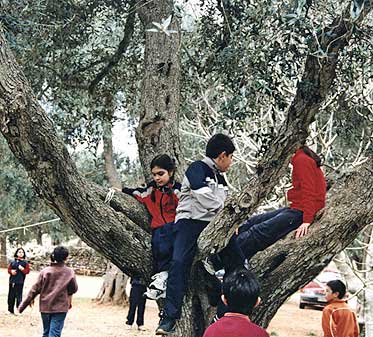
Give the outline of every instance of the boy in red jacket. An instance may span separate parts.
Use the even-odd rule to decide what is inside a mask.
[[[254,307],[259,304],[260,300],[259,295],[260,287],[258,282],[254,275],[249,271],[245,269],[237,269],[225,278],[223,284],[223,291],[222,300],[228,309],[224,316],[207,328],[203,336],[204,337],[269,337],[268,333],[262,328],[250,321],[249,316],[252,312]]]
[[[334,280],[327,283],[326,290],[326,300],[328,301],[328,305],[323,309],[322,322],[322,326],[324,334],[324,337],[359,337],[359,328],[355,314],[347,304],[344,298],[346,293],[346,286],[339,280]]]

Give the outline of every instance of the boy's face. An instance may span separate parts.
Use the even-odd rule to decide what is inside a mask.
[[[227,155],[226,152],[221,152],[217,158],[215,158],[215,162],[221,172],[227,172],[232,163],[233,159],[233,154],[231,154]]]
[[[333,293],[332,289],[328,286],[326,286],[325,291],[325,297],[328,302],[332,301],[333,300],[338,299],[339,293],[340,292],[337,292]]]

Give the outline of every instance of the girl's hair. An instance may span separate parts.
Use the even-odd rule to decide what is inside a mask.
[[[318,155],[312,150],[307,146],[303,145],[301,148],[305,154],[312,158],[316,163],[317,167],[323,166],[322,165],[322,160],[320,156]]]
[[[162,169],[166,170],[170,173],[172,170],[172,174],[170,174],[170,185],[172,185],[176,168],[176,165],[175,160],[166,154],[162,154],[153,158],[151,162],[150,167],[152,170],[154,167],[158,167]],[[173,195],[173,191],[172,187],[170,187],[167,192],[167,193],[170,197]],[[155,201],[155,191],[153,190],[151,194],[151,199],[154,203]],[[170,198],[168,203],[172,206],[174,202],[173,198]]]
[[[16,249],[14,256],[15,258],[19,257],[17,255],[20,250],[22,250],[24,254],[23,258],[25,259],[26,258],[26,254],[25,250],[21,247],[20,247]]]
[[[173,172],[177,169],[176,168],[175,160],[166,154],[162,154],[153,158],[151,162],[150,167],[152,169],[157,166],[170,172],[170,171],[174,171]],[[173,177],[173,175],[172,174],[172,179]]]
[[[68,249],[62,246],[57,246],[59,247],[55,247],[50,257],[52,262],[62,262],[66,260],[69,254],[69,253]]]

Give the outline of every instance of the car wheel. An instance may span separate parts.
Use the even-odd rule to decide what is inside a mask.
[[[300,309],[304,309],[306,305],[304,304],[306,303],[299,303],[299,307]]]

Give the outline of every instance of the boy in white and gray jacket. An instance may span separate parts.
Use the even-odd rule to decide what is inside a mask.
[[[159,326],[156,331],[156,335],[166,335],[174,330],[176,319],[180,318],[182,302],[186,289],[188,277],[196,250],[198,237],[202,231],[207,225],[223,207],[228,193],[227,183],[222,173],[228,170],[232,162],[232,158],[235,148],[233,143],[228,136],[221,134],[215,134],[208,142],[206,149],[206,157],[202,160],[193,162],[186,171],[182,185],[179,203],[176,212],[176,222],[177,232],[174,244],[173,255],[168,277],[165,304],[161,321]]]

